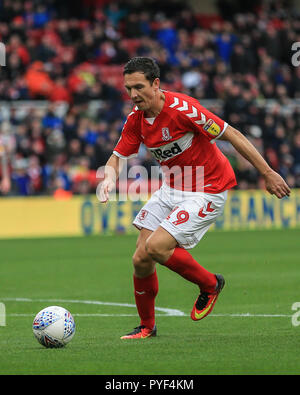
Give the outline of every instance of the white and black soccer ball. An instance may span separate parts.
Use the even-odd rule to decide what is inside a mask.
[[[73,337],[75,333],[75,322],[70,312],[64,308],[59,306],[50,306],[45,308],[38,313],[34,319],[33,324],[33,332],[38,342],[47,348],[59,348],[63,347],[70,342]]]

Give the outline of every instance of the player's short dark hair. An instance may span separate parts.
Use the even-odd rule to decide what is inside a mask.
[[[155,79],[160,77],[160,71],[159,67],[156,62],[152,58],[148,57],[135,57],[128,61],[124,67],[123,75],[127,74],[131,74],[135,72],[139,72],[144,73],[146,79],[150,81],[151,85]]]

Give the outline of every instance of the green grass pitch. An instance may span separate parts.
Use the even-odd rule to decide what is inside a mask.
[[[131,257],[135,246],[136,235],[98,236],[74,238],[7,240],[0,241],[1,260],[0,265],[0,302],[4,303],[6,310],[6,325],[0,326],[0,374],[27,374],[171,375],[232,374],[300,374],[299,342],[300,336],[300,326],[292,324],[293,304],[300,301],[299,277],[300,229],[292,230],[229,232],[209,232],[191,254],[210,271],[224,274],[226,284],[211,315],[199,322],[193,322],[188,316],[198,292],[196,287],[162,266],[157,266],[160,288],[157,298],[157,317],[158,337],[138,341],[122,341],[119,337],[139,324],[133,298]],[[76,321],[76,333],[71,343],[62,349],[47,349],[38,344],[32,333],[32,322],[36,313],[43,308],[53,304],[63,306],[71,311]]]

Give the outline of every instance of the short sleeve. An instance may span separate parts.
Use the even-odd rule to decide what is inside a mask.
[[[131,115],[135,115],[135,113],[130,113],[124,125],[120,138],[115,147],[113,153],[117,156],[121,158],[128,159],[137,155],[138,154],[140,145],[142,141],[141,137],[140,128],[136,119],[137,118]]]

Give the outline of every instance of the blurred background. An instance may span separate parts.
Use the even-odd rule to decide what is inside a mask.
[[[6,45],[6,66],[0,69],[0,144],[7,154],[11,189],[1,193],[10,196],[54,195],[61,192],[70,195],[94,193],[98,182],[96,175],[97,168],[105,164],[120,135],[124,121],[132,106],[124,90],[122,71],[124,63],[134,56],[151,56],[157,60],[161,68],[161,88],[186,93],[195,97],[205,106],[245,134],[266,158],[270,165],[284,177],[292,188],[300,187],[300,68],[292,65],[292,44],[300,41],[300,1],[268,0],[239,1],[229,0],[188,1],[122,0],[74,0],[70,1],[48,0],[0,0],[0,41]],[[254,189],[262,187],[262,182],[255,169],[244,160],[226,142],[219,142],[220,147],[230,160],[238,178],[238,189]],[[149,168],[155,164],[142,146],[138,159],[131,160],[130,164],[141,164]]]

